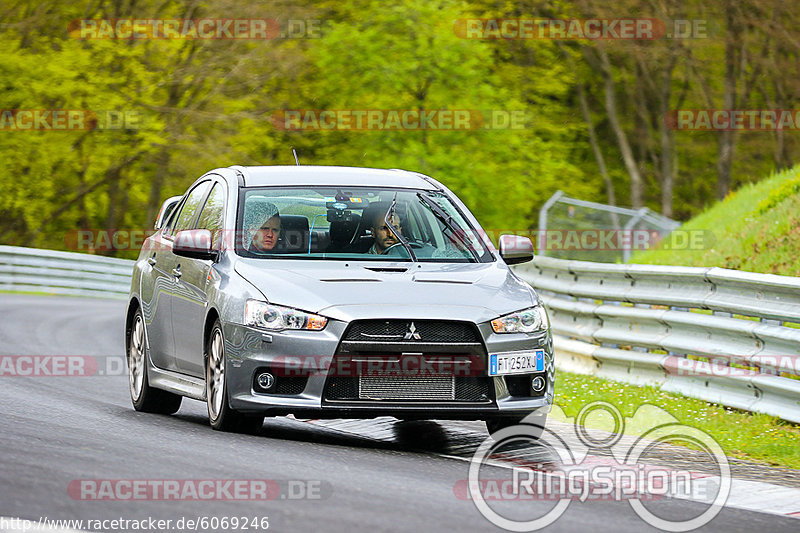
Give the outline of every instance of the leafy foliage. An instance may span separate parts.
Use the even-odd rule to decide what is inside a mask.
[[[794,177],[785,181],[778,187],[770,191],[769,195],[758,204],[757,210],[759,215],[763,215],[764,214],[791,196],[800,192],[800,174],[795,174]]]
[[[772,176],[758,183],[745,185],[728,196],[724,201],[710,207],[704,212],[686,223],[662,242],[658,248],[634,254],[631,263],[697,266],[713,266],[757,272],[796,276],[800,275],[800,264],[797,260],[797,251],[800,247],[800,191],[796,190],[798,170],[794,168]],[[690,246],[685,235],[701,235],[697,246]]]
[[[586,200],[605,201],[609,187],[616,187],[620,204],[631,203],[630,178],[605,107],[604,77],[588,59],[607,52],[620,127],[630,141],[642,182],[644,203],[654,209],[674,204],[675,216],[688,219],[714,197],[718,134],[711,132],[673,132],[667,150],[660,146],[664,107],[700,108],[723,93],[725,6],[708,7],[700,2],[626,0],[610,9],[580,0],[552,2],[535,0],[526,5],[498,0],[401,0],[389,4],[375,0],[277,0],[266,5],[247,5],[229,0],[138,0],[61,3],[50,0],[22,0],[0,11],[0,89],[3,110],[93,110],[102,124],[115,117],[129,118],[127,127],[69,131],[0,129],[0,213],[0,243],[65,249],[65,235],[78,228],[105,230],[150,228],[163,198],[184,192],[193,180],[212,168],[234,164],[294,164],[291,148],[297,148],[302,163],[403,168],[429,173],[456,191],[488,230],[534,229],[538,209],[558,188]],[[637,42],[464,39],[453,27],[463,18],[620,17],[622,13],[667,19],[701,17],[711,21],[709,39]],[[244,39],[80,39],[74,30],[79,19],[234,18],[315,21],[321,31],[306,38]],[[737,23],[749,20],[742,31],[742,79],[753,79],[742,105],[792,107],[797,90],[781,74],[795,66],[796,49],[762,36],[793,32],[793,12],[770,2],[736,9]],[[490,125],[492,117],[521,111],[526,119],[520,128],[477,128],[465,130],[285,130],[272,120],[277,111],[305,110],[478,110]],[[797,141],[777,134],[754,132],[739,135],[732,185],[749,182],[789,161]],[[576,98],[576,85],[584,85],[599,146],[593,151]],[[607,160],[607,177],[598,172],[597,152]],[[674,192],[667,192],[665,168],[674,175]],[[775,162],[763,156],[773,150]]]

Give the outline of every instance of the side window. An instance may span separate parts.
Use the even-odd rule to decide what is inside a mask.
[[[214,238],[213,242],[215,247],[218,243],[223,226],[224,220],[224,211],[225,201],[224,186],[220,183],[216,183],[213,187],[200,214],[196,228],[199,229],[207,229],[211,231]]]
[[[195,187],[189,194],[181,209],[176,222],[169,230],[169,234],[173,235],[179,231],[189,229],[191,224],[194,219],[197,212],[200,207],[200,203],[208,189],[210,182],[206,181]]]
[[[176,206],[173,210],[165,227],[164,234],[166,236],[171,236],[175,233],[174,229],[176,224],[177,219],[183,206],[186,202],[185,203],[186,198],[183,198]]]
[[[164,224],[164,229],[163,233],[166,235],[171,235],[174,227],[178,212],[179,212],[183,204],[183,202],[179,200],[177,204],[173,208]]]

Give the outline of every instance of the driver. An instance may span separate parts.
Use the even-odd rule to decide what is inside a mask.
[[[388,248],[400,242],[397,236],[389,227],[386,223],[386,217],[388,209],[379,210],[372,220],[371,232],[374,239],[374,243],[366,253],[379,255],[385,253]],[[402,234],[400,218],[396,210],[388,220],[397,230],[397,234]]]
[[[260,202],[248,205],[242,226],[245,228],[244,245],[247,250],[254,253],[271,253],[278,243],[281,232],[281,226],[280,215],[278,209],[274,204],[267,202]]]

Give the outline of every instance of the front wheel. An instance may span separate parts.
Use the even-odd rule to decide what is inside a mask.
[[[162,414],[173,414],[179,410],[182,400],[181,396],[162,390],[150,387],[147,371],[148,363],[147,345],[145,337],[145,329],[141,309],[137,309],[128,336],[128,350],[129,390],[133,406],[136,411]]]
[[[234,410],[229,406],[226,373],[226,362],[224,344],[224,339],[220,322],[216,320],[208,340],[206,355],[206,392],[208,413],[211,427],[215,430],[248,433],[252,434],[259,431],[263,424],[264,416],[245,415]]]

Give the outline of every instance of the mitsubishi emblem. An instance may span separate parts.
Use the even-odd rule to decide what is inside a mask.
[[[408,332],[404,335],[404,340],[421,340],[421,336],[420,335],[417,331],[415,325],[412,320],[410,324]]]

